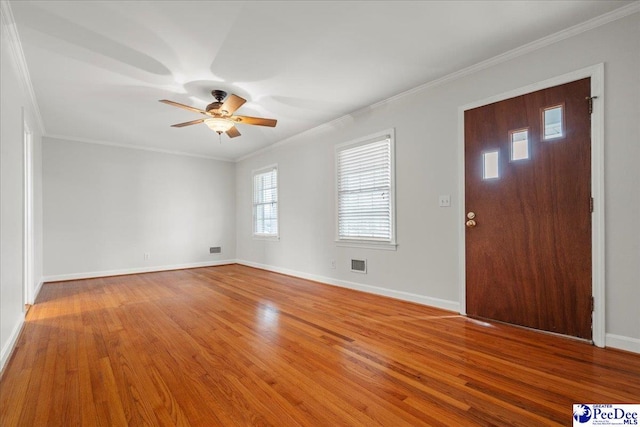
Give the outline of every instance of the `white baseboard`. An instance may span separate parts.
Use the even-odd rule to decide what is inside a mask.
[[[614,348],[640,354],[640,339],[623,336],[612,334],[607,333],[605,337],[606,341],[606,347]]]
[[[458,302],[436,298],[419,295],[407,292],[393,290],[385,288],[330,278],[329,277],[305,273],[294,270],[262,264],[244,260],[236,260],[236,263],[265,270],[315,281],[335,286],[356,290],[397,299],[434,307],[459,313],[460,307]]]
[[[9,338],[2,349],[0,353],[0,378],[1,378],[3,370],[11,355],[14,349],[21,331],[24,325],[24,318],[21,318],[20,320],[14,327]]]
[[[294,270],[243,260],[236,260],[236,263],[265,270],[319,282],[327,284],[361,291],[416,303],[452,311],[460,313],[460,305],[457,301],[452,301],[425,296],[373,286],[335,279],[323,276],[305,273]],[[640,353],[640,339],[611,334],[606,334],[606,347],[629,351],[636,353]]]
[[[348,281],[340,280],[324,276],[307,273],[285,268],[262,264],[244,260],[229,259],[225,260],[203,262],[174,265],[103,271],[78,273],[43,277],[35,291],[36,299],[44,282],[53,282],[132,274],[194,268],[231,264],[235,263],[274,272],[288,275],[331,285],[365,292],[434,307],[459,313],[461,308],[459,302],[419,295],[407,292],[400,291]],[[606,347],[628,351],[640,354],[640,339],[607,333],[605,343]],[[22,320],[14,329],[10,339],[2,350],[0,362],[0,371],[9,358],[24,323]]]
[[[73,280],[96,278],[103,277],[124,275],[175,270],[195,268],[231,264],[235,263],[237,261],[233,260],[223,260],[181,264],[160,266],[114,270],[91,272],[87,272],[47,276],[43,277],[42,282],[55,282]]]

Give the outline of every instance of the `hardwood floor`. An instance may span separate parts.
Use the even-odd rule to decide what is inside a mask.
[[[140,425],[221,426],[269,425],[278,426],[467,426],[482,425],[511,426],[572,425],[572,403],[640,403],[640,355],[599,348],[581,342],[499,324],[486,324],[446,311],[334,287],[237,265],[45,284],[30,312],[15,351],[0,382],[0,425],[5,426],[136,426]]]

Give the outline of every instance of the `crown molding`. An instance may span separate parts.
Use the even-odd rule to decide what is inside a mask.
[[[635,0],[634,2],[597,17],[526,44],[493,57],[408,90],[365,107],[287,138],[236,159],[235,162],[239,162],[295,141],[302,137],[327,130],[347,121],[360,114],[394,102],[406,97],[450,82],[519,57],[553,44],[634,14],[640,12],[640,0]]]
[[[6,0],[0,0],[0,9],[2,33],[7,39],[14,62],[16,66],[20,81],[23,88],[26,91],[36,124],[41,134],[46,134],[46,132],[40,110],[30,76],[26,60],[18,32],[17,31],[15,21],[9,2]]]
[[[640,12],[640,0],[637,0],[632,3],[614,10],[605,14],[547,36],[498,55],[442,77],[411,89],[367,107],[364,110],[378,107],[415,93],[442,85],[449,82],[522,56],[564,40],[607,24],[638,12]]]
[[[186,152],[150,147],[124,143],[119,143],[107,141],[95,140],[85,138],[81,138],[63,135],[58,135],[48,134],[43,137],[50,139],[74,142],[85,143],[97,145],[109,146],[128,149],[146,151],[164,154],[199,158],[225,162],[235,162],[231,159],[197,154]]]

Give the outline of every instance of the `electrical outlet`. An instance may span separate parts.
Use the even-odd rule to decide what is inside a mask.
[[[331,268],[334,269],[336,268],[336,261],[332,259],[330,263]]]
[[[150,260],[150,253],[144,253],[144,260]]]

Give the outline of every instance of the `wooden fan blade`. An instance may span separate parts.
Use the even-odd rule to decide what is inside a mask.
[[[234,126],[235,127],[231,127],[226,133],[230,138],[233,138],[241,135],[237,128]]]
[[[262,126],[275,127],[277,123],[277,120],[273,119],[259,118],[255,117],[241,116],[234,116],[230,119],[237,123]]]
[[[222,105],[219,109],[220,112],[225,111],[229,115],[233,114],[239,107],[243,105],[246,101],[245,99],[231,93],[224,101]]]
[[[205,119],[199,119],[191,121],[182,123],[171,125],[171,127],[175,127],[178,128],[192,125],[197,124],[204,122]]]
[[[204,114],[208,114],[204,111],[187,105],[168,100],[164,99],[163,100],[159,100],[159,102],[185,109],[190,111],[199,113]]]

